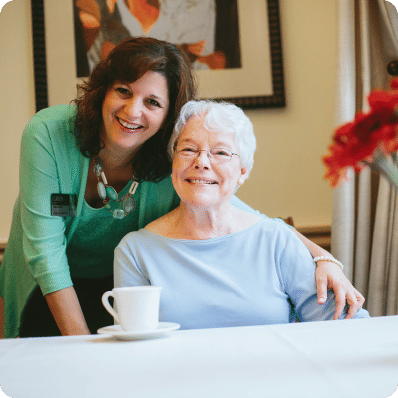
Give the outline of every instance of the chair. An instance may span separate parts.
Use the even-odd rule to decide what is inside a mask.
[[[281,218],[284,222],[293,227],[294,227],[293,217],[292,219],[292,217],[289,217],[285,218]]]

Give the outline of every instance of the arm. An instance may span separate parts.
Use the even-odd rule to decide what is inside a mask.
[[[51,194],[63,192],[72,193],[70,171],[70,165],[74,163],[73,152],[70,141],[70,129],[74,126],[70,123],[69,129],[63,113],[53,109],[43,111],[32,119],[26,127],[22,138],[21,149],[20,184],[21,208],[21,219],[23,250],[26,263],[19,267],[17,276],[28,269],[46,298],[51,310],[62,333],[68,333],[70,328],[81,331],[84,327],[80,318],[81,310],[72,283],[66,251],[66,222],[64,218],[51,216]],[[72,313],[72,319],[68,323],[66,319]],[[76,319],[78,325],[71,327]],[[56,141],[54,137],[52,131],[56,131]],[[64,161],[66,152],[69,158]]]
[[[2,297],[0,295],[0,339],[4,338],[4,301]]]
[[[325,303],[327,296],[327,290],[331,289],[335,292],[336,298],[336,307],[334,320],[339,318],[347,302],[350,307],[346,318],[352,318],[357,310],[362,307],[365,300],[361,293],[357,291],[346,277],[339,266],[331,262],[325,261],[319,261],[316,270],[316,278],[318,301],[319,305]],[[313,258],[320,256],[332,257],[331,254],[308,239],[298,232],[294,227],[290,227],[304,244],[310,252]],[[231,203],[241,209],[252,213],[261,214],[254,210],[235,196],[233,196]],[[274,218],[274,220],[287,225],[281,218]]]
[[[150,285],[150,282],[148,278],[137,265],[136,260],[131,250],[130,244],[138,234],[138,232],[131,232],[124,237],[114,251],[114,287],[139,286]]]
[[[315,265],[309,252],[303,244],[301,240],[297,238],[297,234],[290,234],[286,236],[283,254],[280,261],[282,279],[286,292],[294,305],[295,310],[298,317],[301,321],[310,321],[336,319],[341,319],[351,317],[360,318],[369,317],[368,312],[361,308],[349,317],[347,309],[343,306],[340,314],[336,317],[336,295],[333,291],[326,292],[326,299],[322,305],[317,304],[317,288],[315,284]],[[323,254],[329,254],[325,250]]]
[[[48,293],[45,297],[53,316],[62,335],[84,335],[91,334],[88,328],[81,309],[77,296],[73,287],[69,287],[49,294]]]
[[[331,289],[335,292],[336,306],[335,313],[333,319],[339,319],[347,301],[350,307],[346,319],[353,318],[353,317],[357,310],[361,308],[365,300],[361,293],[357,291],[346,277],[339,266],[329,261],[318,261],[315,275],[317,286],[318,304],[325,304],[327,297],[327,290]],[[310,252],[313,258],[320,256],[332,257],[330,253],[317,245],[305,237],[293,228],[295,233],[304,244]]]

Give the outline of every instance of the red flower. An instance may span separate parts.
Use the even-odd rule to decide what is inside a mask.
[[[388,154],[398,150],[398,140],[397,136],[398,116],[395,110],[398,105],[398,80],[394,79],[390,86],[397,91],[388,92],[380,90],[372,92],[367,98],[371,109],[368,113],[361,112],[356,115],[354,121],[344,124],[336,130],[332,139],[333,141],[329,148],[329,154],[323,157],[323,162],[327,169],[325,178],[330,180],[331,187],[337,186],[346,176],[348,167],[353,167],[356,172],[360,171],[364,166],[363,161],[371,162],[373,154],[377,149],[381,149],[384,153]]]

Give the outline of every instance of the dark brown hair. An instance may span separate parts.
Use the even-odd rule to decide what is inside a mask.
[[[102,115],[102,106],[106,93],[115,81],[130,83],[134,82],[140,78],[148,71],[160,72],[167,80],[169,96],[169,110],[162,127],[157,133],[145,142],[133,159],[132,166],[134,177],[137,181],[159,181],[167,176],[170,171],[170,163],[167,156],[167,145],[181,107],[195,96],[195,84],[190,65],[182,52],[173,44],[151,38],[136,37],[127,39],[115,47],[106,59],[97,64],[87,81],[78,86],[80,94],[75,101],[77,108],[77,116],[75,124],[75,133],[81,153],[86,157],[97,156],[103,145],[100,136],[100,130],[103,122]]]

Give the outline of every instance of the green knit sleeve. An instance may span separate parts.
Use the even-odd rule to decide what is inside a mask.
[[[62,121],[57,119],[57,113],[53,110],[46,113],[40,113],[33,117],[26,127],[22,136],[20,170],[20,196],[23,251],[28,268],[44,294],[65,288],[72,285],[66,253],[65,218],[51,216],[51,193],[61,193],[62,185],[68,185],[64,180],[70,179],[70,165],[67,161],[68,148],[64,146],[69,139],[62,136],[69,135],[67,119]],[[63,159],[58,159],[63,151],[65,155]]]

